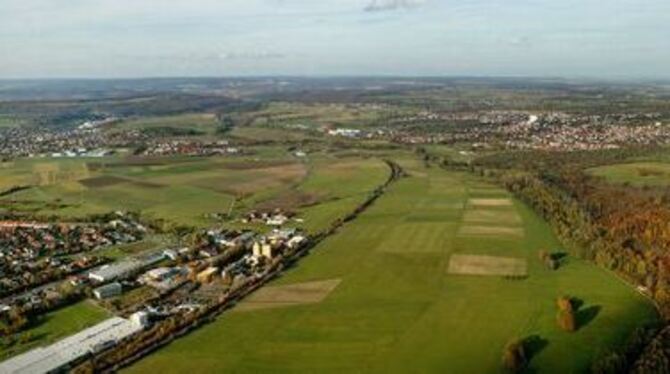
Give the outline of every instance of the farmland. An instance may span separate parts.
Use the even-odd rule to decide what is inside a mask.
[[[584,372],[595,357],[622,344],[635,326],[658,318],[650,302],[608,272],[569,255],[563,258],[559,270],[549,270],[538,259],[538,251],[561,248],[549,227],[526,207],[510,197],[508,193],[471,176],[421,166],[415,161],[403,158],[402,163],[410,175],[396,184],[364,214],[318,246],[312,254],[269,286],[284,291],[257,296],[256,305],[223,315],[214,322],[158,351],[128,369],[129,373],[141,373],[150,370],[172,373],[193,371],[208,372],[421,372],[498,373],[503,346],[513,338],[531,339],[530,368],[543,373]],[[516,265],[524,263],[527,277],[502,277],[498,275],[449,274],[449,263],[452,256],[483,256],[504,258]],[[579,328],[575,333],[562,332],[556,325],[555,299],[564,294],[575,295],[584,305],[577,317]],[[305,295],[311,302],[295,303],[295,291],[320,281],[335,287],[326,294],[313,290]],[[257,304],[277,299],[279,305],[261,309]],[[503,228],[515,229],[515,235],[496,235]],[[473,226],[490,228],[484,232],[462,229]],[[472,213],[477,218],[475,223],[462,217]],[[498,217],[518,217],[506,222],[494,219]]]
[[[324,154],[318,154],[306,161],[295,160],[288,155],[274,151],[252,157],[226,158],[139,158],[132,156],[118,156],[99,159],[27,159],[11,162],[0,168],[0,190],[22,185],[33,186],[3,199],[14,210],[42,214],[55,214],[68,219],[118,210],[137,211],[150,218],[163,219],[172,223],[204,227],[212,223],[205,215],[213,213],[227,213],[232,206],[240,212],[257,207],[279,207],[285,209],[297,209],[306,216],[305,224],[311,230],[321,229],[364,199],[367,193],[383,182],[388,174],[388,168],[381,160],[355,158],[338,158]],[[346,178],[349,183],[339,183]]]

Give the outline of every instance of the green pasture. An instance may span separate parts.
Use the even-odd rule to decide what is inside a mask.
[[[639,162],[610,165],[588,169],[587,172],[595,176],[601,177],[610,182],[615,183],[629,183],[636,186],[666,186],[670,184],[670,163],[648,161],[650,162]]]
[[[163,373],[268,372],[336,373],[349,372],[380,372],[499,373],[503,346],[513,338],[530,338],[531,373],[584,373],[595,357],[622,344],[634,327],[657,318],[654,308],[646,299],[611,274],[586,262],[567,255],[557,271],[547,270],[538,259],[538,250],[558,251],[561,247],[547,225],[525,206],[514,200],[513,205],[485,208],[489,216],[497,211],[520,216],[524,236],[518,237],[488,235],[468,236],[460,235],[465,211],[473,208],[471,199],[510,200],[510,196],[504,191],[464,174],[446,172],[437,168],[425,169],[417,162],[404,159],[403,164],[412,175],[398,182],[365,213],[317,246],[311,254],[273,283],[283,285],[319,280],[342,279],[339,285],[322,303],[242,312],[227,312],[215,321],[147,357],[125,371],[131,374],[157,370]],[[452,275],[446,272],[451,254],[473,254],[526,259],[529,277],[522,279],[508,279],[496,276]],[[555,299],[562,295],[570,295],[583,301],[576,317],[581,327],[574,333],[563,332],[557,328]],[[504,223],[491,220],[477,225],[494,229]]]

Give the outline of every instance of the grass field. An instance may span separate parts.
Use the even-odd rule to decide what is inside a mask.
[[[670,185],[670,163],[658,162],[636,162],[634,163],[627,163],[604,166],[590,169],[586,171],[592,175],[601,177],[610,182],[617,183],[629,183],[636,186],[665,186]]]
[[[39,346],[44,346],[78,332],[99,322],[110,316],[109,313],[105,310],[88,301],[84,301],[49,313],[43,316],[30,328],[22,333],[30,336],[27,342],[16,342],[13,346],[0,348],[0,358],[6,358]]]
[[[388,372],[499,373],[503,346],[513,338],[537,337],[531,351],[531,372],[562,373],[585,372],[592,358],[623,343],[634,326],[658,318],[649,302],[609,273],[588,263],[568,256],[557,271],[547,270],[538,259],[538,250],[555,250],[560,247],[549,227],[527,208],[513,199],[512,206],[484,207],[518,214],[523,236],[457,235],[463,226],[471,225],[462,219],[467,209],[484,209],[467,205],[469,199],[512,199],[506,192],[465,175],[424,168],[414,161],[402,161],[413,176],[397,183],[365,213],[322,243],[295,268],[287,272],[269,287],[279,287],[336,279],[340,282],[321,302],[227,313],[199,330],[174,342],[126,370],[129,374],[156,371],[163,373],[268,372],[336,373],[349,372]],[[492,256],[526,260],[527,278],[509,279],[499,276],[457,275],[448,273],[451,255]],[[576,333],[563,332],[557,328],[555,299],[566,294],[582,299],[584,304],[577,316],[580,327]],[[477,225],[499,226],[497,222],[481,222]]]
[[[389,169],[381,160],[356,157],[338,158],[318,154],[308,160],[297,160],[285,151],[281,153],[273,148],[252,156],[232,158],[163,157],[159,158],[115,157],[100,159],[25,159],[0,165],[0,191],[19,185],[29,185],[33,187],[0,199],[2,205],[20,210],[44,214],[57,214],[67,219],[118,210],[137,211],[148,217],[165,219],[175,223],[204,227],[215,224],[205,216],[212,213],[227,213],[232,204],[238,214],[258,207],[280,207],[290,210],[298,210],[305,219],[305,228],[319,231],[339,217],[351,211],[388,177]]]

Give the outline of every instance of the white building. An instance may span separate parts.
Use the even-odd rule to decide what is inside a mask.
[[[91,353],[114,346],[120,341],[142,330],[146,325],[147,318],[135,315],[128,319],[114,317],[57,342],[49,346],[36,348],[27,352],[0,363],[0,373],[7,374],[36,374],[53,372],[64,368],[69,364]]]
[[[89,273],[89,278],[97,282],[104,283],[125,277],[141,269],[143,265],[143,262],[133,259],[130,259],[113,264],[103,266],[94,270]]]

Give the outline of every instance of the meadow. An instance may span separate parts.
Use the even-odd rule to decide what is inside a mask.
[[[401,163],[411,175],[397,182],[367,211],[320,244],[296,266],[268,286],[276,292],[264,291],[251,306],[243,301],[239,308],[147,357],[126,370],[129,374],[156,371],[167,373],[200,372],[410,372],[501,373],[501,357],[505,344],[514,338],[528,339],[531,372],[554,373],[586,372],[592,359],[622,344],[635,326],[658,319],[654,307],[631,287],[603,269],[569,255],[563,258],[558,270],[549,270],[538,258],[539,250],[563,251],[547,224],[505,191],[469,175],[424,167],[414,160],[402,159]],[[571,333],[560,330],[556,323],[556,298],[565,294],[580,299],[582,304],[577,313],[578,331]],[[487,268],[485,264],[473,272],[451,263],[454,258],[484,258],[491,264],[498,258],[514,264],[514,273],[522,267],[527,276],[499,275],[505,266]],[[306,293],[304,303],[295,297],[299,290]]]
[[[670,163],[662,162],[646,161],[648,162],[636,162],[617,164],[588,169],[587,172],[595,176],[601,177],[610,182],[615,183],[628,183],[635,186],[665,186],[670,185]]]

